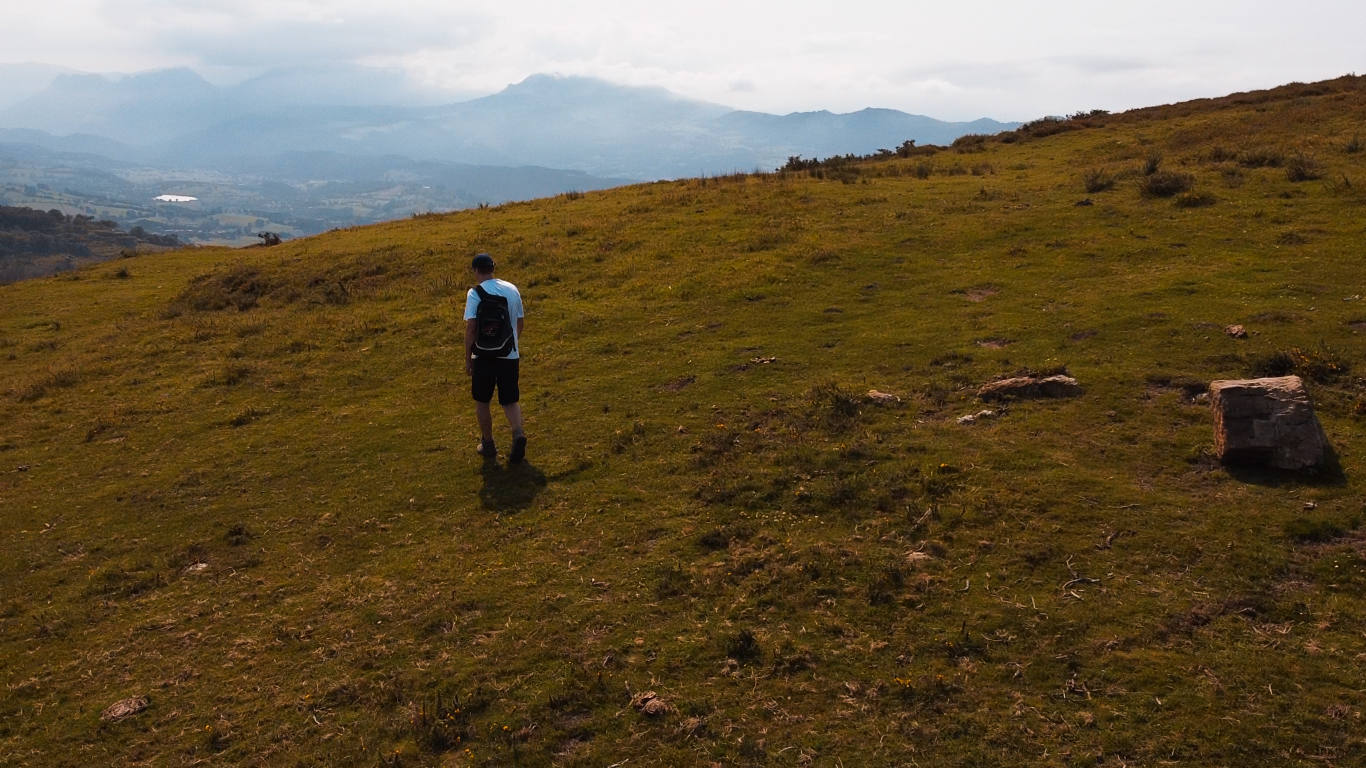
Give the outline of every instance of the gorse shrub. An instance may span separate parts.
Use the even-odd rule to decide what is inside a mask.
[[[1152,154],[1146,159],[1142,169],[1142,174],[1150,176],[1158,172],[1162,158],[1160,154]]]
[[[1179,195],[1174,204],[1180,208],[1194,208],[1210,206],[1216,204],[1216,198],[1212,195],[1208,193],[1198,192]]]
[[[32,402],[40,399],[49,394],[54,390],[72,387],[80,381],[80,373],[70,369],[51,370],[46,374],[27,384],[11,391],[19,402]]]
[[[1068,131],[1079,130],[1085,126],[1076,122],[1053,116],[1054,117],[1045,117],[1025,124],[1016,130],[1016,134],[1034,138],[1041,138]]]
[[[852,425],[859,415],[859,400],[855,395],[832,382],[826,382],[812,387],[807,393],[804,402],[808,426],[819,428],[832,432],[843,431]]]
[[[1238,160],[1240,165],[1251,168],[1272,167],[1281,167],[1285,161],[1284,154],[1278,151],[1262,148],[1258,149],[1247,150],[1240,154]]]
[[[951,146],[957,153],[968,153],[985,151],[985,144],[989,137],[983,134],[968,134],[959,137],[952,142]]]
[[[1210,162],[1219,163],[1237,160],[1237,152],[1228,149],[1219,144],[1209,150],[1207,157]]]
[[[1291,375],[1297,375],[1318,383],[1333,382],[1351,370],[1349,364],[1334,350],[1321,343],[1316,349],[1307,349],[1298,346],[1276,351],[1252,360],[1251,368],[1254,375],[1275,377]]]
[[[1096,193],[1114,188],[1115,180],[1114,176],[1108,172],[1102,169],[1091,169],[1083,173],[1083,183],[1085,191],[1089,193]]]
[[[725,656],[743,664],[753,663],[762,659],[762,650],[756,637],[751,630],[746,628],[727,636],[722,639],[722,645]]]
[[[1167,171],[1157,171],[1146,176],[1141,183],[1142,192],[1145,196],[1156,197],[1170,197],[1190,190],[1194,183],[1194,177],[1189,174]]]
[[[272,286],[258,269],[242,266],[223,273],[202,275],[193,279],[188,287],[172,304],[174,310],[215,311],[233,308],[242,311],[255,307],[263,296],[271,292]]]
[[[1313,156],[1301,151],[1292,155],[1286,165],[1286,177],[1292,182],[1302,182],[1322,178],[1323,174],[1321,166]]]

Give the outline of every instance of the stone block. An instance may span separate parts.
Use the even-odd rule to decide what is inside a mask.
[[[1272,378],[1213,381],[1210,386],[1210,399],[1214,417],[1216,453],[1221,461],[1230,464],[1254,464],[1287,470],[1299,470],[1315,468],[1323,464],[1328,456],[1328,442],[1317,419],[1307,390],[1298,375]]]

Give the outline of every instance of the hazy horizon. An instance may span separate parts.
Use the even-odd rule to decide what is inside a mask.
[[[496,92],[533,74],[582,75],[626,85],[660,86],[680,96],[742,109],[776,113],[885,107],[947,120],[1019,120],[1096,108],[1114,111],[1356,73],[1365,61],[1358,34],[1366,25],[1366,6],[1340,1],[1301,3],[1290,13],[1282,3],[1220,1],[1197,4],[1165,0],[1121,8],[1071,1],[1040,4],[990,3],[968,16],[949,6],[914,6],[857,0],[836,6],[803,0],[780,7],[704,0],[681,7],[649,7],[616,0],[592,0],[571,6],[540,0],[513,3],[410,0],[379,6],[358,0],[299,0],[284,5],[267,0],[208,0],[191,5],[167,0],[49,0],[40,14],[13,4],[0,9],[0,48],[8,62],[41,64],[94,73],[127,73],[188,66],[215,83],[229,85],[280,67],[361,65],[402,71],[415,82],[458,101]]]

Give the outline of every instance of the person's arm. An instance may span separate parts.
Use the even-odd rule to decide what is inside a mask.
[[[465,369],[467,374],[472,374],[473,370],[473,354],[476,335],[477,319],[468,319],[466,322],[464,338],[465,362]]]
[[[523,333],[524,321],[524,317],[518,317],[516,323],[516,330],[519,341]]]

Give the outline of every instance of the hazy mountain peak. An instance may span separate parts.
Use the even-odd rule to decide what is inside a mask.
[[[98,74],[75,72],[59,74],[53,78],[46,90],[62,92],[76,92],[106,88],[111,82],[106,76]]]
[[[458,94],[420,85],[400,69],[349,66],[299,66],[273,69],[231,88],[234,96],[254,106],[296,106],[301,105],[324,106],[431,106],[458,101]]]
[[[185,67],[178,67],[140,72],[126,76],[116,81],[121,85],[132,87],[157,87],[198,88],[206,90],[218,90],[214,86],[193,70]]]
[[[532,74],[518,83],[510,85],[493,97],[510,97],[548,101],[589,103],[601,100],[619,101],[624,99],[694,104],[728,111],[730,108],[686,98],[659,86],[636,86],[619,84],[593,77],[578,75],[541,74]]]

